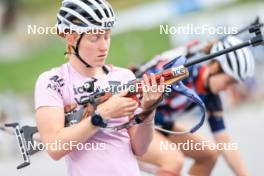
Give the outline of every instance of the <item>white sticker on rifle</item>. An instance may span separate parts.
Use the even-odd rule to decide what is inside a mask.
[[[177,67],[172,68],[172,73],[173,71],[174,76],[178,76],[186,74],[185,73],[185,67],[182,65]]]

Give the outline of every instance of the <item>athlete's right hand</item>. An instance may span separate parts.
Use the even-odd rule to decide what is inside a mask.
[[[131,98],[129,97],[124,97],[128,94],[128,90],[127,90],[120,92],[120,93],[113,96],[103,103],[97,106],[97,107],[96,111],[105,119],[113,118],[117,118],[127,116],[133,116],[133,115],[135,111],[138,107],[139,106],[137,102]]]

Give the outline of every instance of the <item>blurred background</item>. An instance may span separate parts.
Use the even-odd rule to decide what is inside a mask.
[[[151,0],[108,0],[117,12],[117,23],[113,33],[110,54],[107,61],[119,66],[127,66],[133,64],[139,65],[152,58],[163,51],[184,45],[193,40],[206,41],[220,36],[205,33],[201,34],[172,35],[160,34],[160,25],[180,26],[191,24],[197,27],[204,25],[213,26],[224,26],[241,28],[249,24],[258,16],[264,22],[264,0],[258,0]],[[17,121],[23,124],[35,125],[34,112],[34,84],[40,73],[68,61],[64,58],[65,42],[59,37],[52,34],[45,35],[35,34],[28,34],[29,26],[53,27],[56,22],[56,13],[60,6],[60,1],[42,0],[0,0],[0,124]],[[226,119],[227,127],[234,140],[240,148],[242,157],[252,175],[260,175],[261,165],[264,161],[263,142],[261,134],[263,134],[264,114],[264,47],[252,48],[256,59],[256,77],[245,86],[238,85],[223,95],[225,97]],[[23,175],[32,176],[38,174],[38,176],[51,175],[66,175],[66,169],[63,160],[56,162],[51,160],[45,152],[40,152],[32,157],[32,165],[18,172],[15,168],[22,160],[17,145],[15,137],[4,133],[0,131],[0,175]],[[233,175],[221,157],[212,175]],[[198,133],[211,137],[208,128],[204,127]],[[186,173],[192,161],[187,159],[183,170]],[[245,35],[239,35],[247,40],[250,36],[245,31]],[[142,176],[151,174],[142,172]]]

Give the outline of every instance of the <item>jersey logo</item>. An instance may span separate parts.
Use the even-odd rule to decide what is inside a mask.
[[[57,91],[62,97],[62,93],[60,89],[60,88],[64,86],[64,79],[61,78],[57,75],[54,76],[49,79],[51,81],[47,86],[47,87],[45,88],[50,89],[54,91]]]
[[[57,83],[60,87],[64,86],[64,79],[59,77],[60,76],[56,75],[52,77],[49,79],[55,83]]]

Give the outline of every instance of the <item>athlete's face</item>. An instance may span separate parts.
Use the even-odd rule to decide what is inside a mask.
[[[211,92],[215,93],[216,94],[227,89],[231,86],[238,82],[230,76],[222,72],[220,65],[218,62],[213,61],[208,65],[208,69],[210,73],[207,79],[207,83]]]
[[[102,31],[97,31],[84,34],[79,45],[79,54],[81,57],[83,59],[90,65],[93,67],[100,67],[104,65],[105,63],[105,61],[109,51],[110,43],[111,30],[106,30]],[[79,36],[78,35],[75,39],[75,45],[74,45],[75,47],[77,43],[76,42],[78,40]]]
[[[224,73],[217,73],[219,74],[215,74],[210,76],[208,81],[209,87],[212,92],[216,94],[227,89],[231,86],[235,84],[236,82],[232,77]]]

